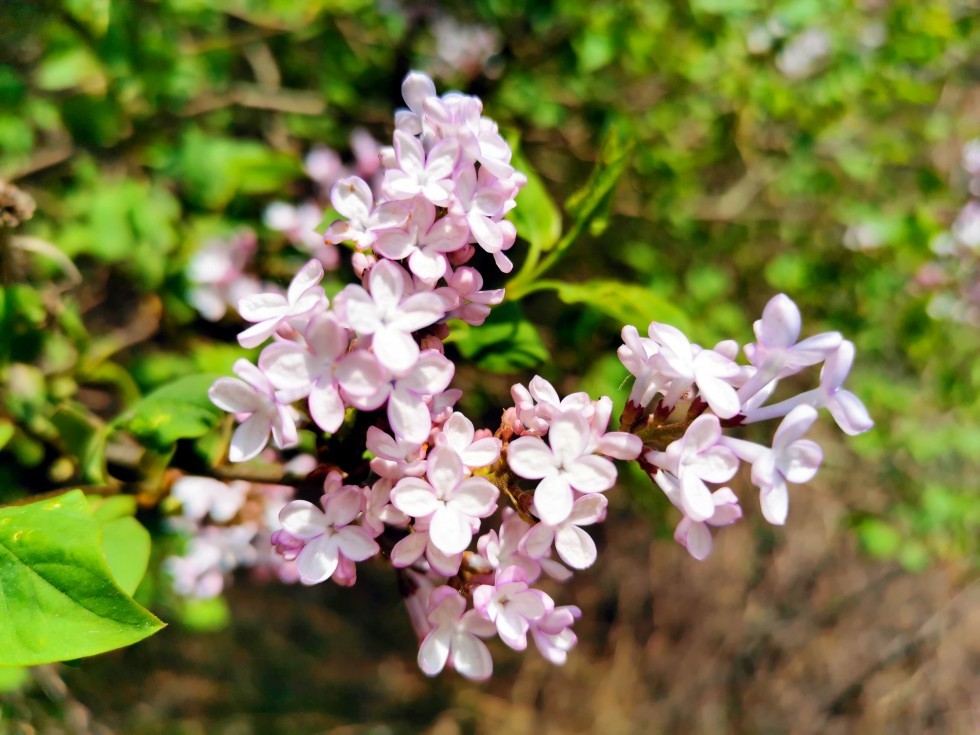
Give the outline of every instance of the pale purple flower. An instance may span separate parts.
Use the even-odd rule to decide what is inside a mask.
[[[229,305],[236,306],[240,298],[257,293],[262,289],[256,277],[244,274],[244,270],[252,261],[257,245],[257,239],[253,230],[245,228],[227,239],[212,239],[195,252],[187,266],[187,278],[193,285],[188,294],[190,303],[209,321],[217,321],[223,318]]]
[[[400,480],[391,493],[392,505],[416,519],[432,515],[429,527],[430,537],[434,545],[446,554],[456,554],[469,547],[473,534],[472,524],[474,520],[487,517],[495,510],[499,491],[484,477],[465,477],[463,462],[451,447],[436,447],[428,454],[426,480],[411,477]]]
[[[378,254],[394,260],[408,259],[408,269],[427,284],[432,284],[447,273],[449,266],[446,254],[465,246],[470,232],[464,219],[456,216],[445,216],[436,220],[436,208],[426,200],[417,199],[409,217],[402,227],[386,230],[378,235],[373,247]]]
[[[775,432],[771,449],[751,442],[728,437],[721,439],[738,457],[752,464],[752,481],[760,490],[760,499],[764,517],[771,523],[778,525],[784,524],[787,516],[789,499],[786,483],[798,484],[808,482],[816,473],[822,461],[822,450],[817,443],[802,438],[816,420],[818,411],[809,405],[799,405],[789,412]]]
[[[483,284],[483,278],[476,269],[468,267],[460,267],[448,275],[447,279],[448,287],[456,296],[455,303],[451,306],[446,318],[457,318],[473,326],[481,326],[491,311],[490,307],[501,303],[505,295],[504,289],[482,290]]]
[[[575,620],[581,617],[581,610],[575,606],[559,606],[550,611],[543,617],[532,622],[530,629],[534,641],[539,651],[545,659],[556,665],[563,665],[567,660],[567,653],[577,644],[577,638],[571,628]]]
[[[436,206],[448,206],[453,200],[454,183],[451,177],[459,157],[459,142],[453,139],[438,141],[426,155],[420,140],[396,128],[394,135],[394,146],[397,168],[387,169],[381,190],[391,199],[403,200],[421,196]]]
[[[531,622],[542,618],[554,605],[550,597],[540,590],[529,588],[524,570],[517,566],[507,568],[498,574],[494,584],[479,585],[473,592],[474,609],[495,624],[498,634],[505,644],[515,650],[524,650],[527,646],[527,635]]]
[[[319,284],[324,274],[323,267],[319,261],[311,260],[299,271],[290,284],[286,296],[270,293],[248,296],[240,301],[238,310],[244,320],[257,323],[239,334],[238,341],[243,347],[250,348],[258,346],[272,336],[278,328],[292,318],[306,316],[319,307],[325,307],[328,303],[322,288]]]
[[[566,520],[556,525],[538,523],[529,530],[521,542],[521,549],[529,556],[536,559],[548,554],[553,543],[560,559],[574,569],[586,569],[595,562],[597,554],[594,540],[580,527],[600,522],[605,518],[607,499],[600,494],[589,494],[578,498],[573,505],[571,512]]]
[[[502,570],[509,567],[516,566],[523,569],[528,583],[533,584],[541,574],[542,567],[538,560],[524,553],[521,547],[521,542],[528,529],[528,525],[510,508],[505,508],[499,531],[492,529],[478,539],[477,548],[479,554],[493,570]]]
[[[338,180],[331,191],[331,204],[347,220],[338,220],[332,223],[323,236],[325,242],[333,244],[344,242],[352,242],[358,250],[370,249],[375,243],[380,232],[402,226],[409,216],[410,209],[403,204],[395,202],[383,202],[375,206],[373,193],[367,183],[359,177],[349,177]]]
[[[364,508],[360,524],[372,534],[375,538],[383,533],[386,526],[405,528],[409,522],[409,518],[390,503],[390,492],[393,485],[392,481],[386,478],[381,478],[374,483],[371,488],[363,488],[364,498]]]
[[[192,539],[184,555],[171,557],[165,560],[164,567],[173,577],[174,590],[180,595],[204,599],[214,597],[222,592],[227,574],[240,566],[249,566],[255,562],[257,553],[252,543],[258,530],[252,523],[226,527],[210,526],[203,529]]]
[[[361,335],[373,335],[372,348],[382,364],[397,375],[412,368],[419,356],[419,347],[411,333],[432,324],[444,316],[442,300],[433,293],[415,293],[406,297],[405,293],[411,281],[402,268],[391,261],[379,261],[368,274],[368,290],[356,285],[349,285],[335,298],[335,310],[342,322]]]
[[[379,144],[369,132],[363,128],[355,128],[349,137],[351,151],[355,160],[355,165],[358,175],[367,179],[373,178],[380,170],[381,164],[379,155],[380,151]]]
[[[780,402],[747,411],[747,422],[754,422],[785,416],[798,405],[809,405],[817,408],[826,406],[842,431],[849,435],[857,435],[870,429],[874,424],[860,399],[851,392],[841,388],[846,379],[854,359],[854,344],[844,339],[836,351],[825,361],[820,374],[820,384],[818,388],[802,393]]]
[[[801,317],[798,307],[786,294],[778,294],[769,301],[763,311],[762,318],[753,324],[757,342],[745,346],[744,351],[750,363],[758,369],[739,389],[738,394],[743,403],[772,381],[790,376],[807,367],[825,360],[839,348],[842,338],[839,332],[822,333],[798,342],[801,326]]]
[[[339,179],[345,175],[346,171],[339,154],[331,148],[320,146],[310,150],[304,159],[303,167],[306,174],[310,179],[317,183],[323,193],[329,192],[331,188]]]
[[[499,133],[497,125],[492,120],[482,117],[482,102],[476,97],[455,93],[449,93],[440,98],[432,96],[424,99],[423,104],[425,120],[441,138],[458,141],[464,164],[478,162],[492,174],[501,179],[507,179],[514,175],[514,168],[508,164],[513,154],[509,146]]]
[[[377,554],[381,550],[366,528],[352,524],[361,511],[362,495],[360,488],[350,486],[341,488],[323,496],[321,500],[323,511],[305,500],[295,500],[286,505],[280,513],[280,521],[284,530],[295,538],[307,542],[296,559],[301,581],[305,584],[316,584],[324,581],[335,574],[341,561],[341,556],[352,562],[363,561]]]
[[[479,175],[473,166],[466,166],[456,175],[456,201],[453,209],[464,217],[473,238],[484,251],[491,254],[498,252],[502,249],[505,240],[503,218],[507,201],[511,192],[485,168],[480,170]]]
[[[442,427],[442,431],[437,437],[437,445],[451,447],[459,456],[467,470],[490,466],[500,457],[501,445],[500,440],[492,437],[486,437],[475,439],[475,431],[472,422],[460,412],[454,412]]]
[[[218,378],[209,390],[209,398],[218,408],[236,414],[237,418],[245,417],[233,433],[229,450],[229,459],[233,462],[242,462],[257,456],[265,447],[271,434],[277,447],[282,448],[293,446],[298,442],[296,427],[289,408],[278,403],[275,398],[273,386],[259,369],[244,359],[240,359],[233,365],[233,372],[241,379],[224,377]]]
[[[431,570],[446,577],[451,577],[458,573],[463,557],[463,551],[449,554],[444,552],[433,542],[430,534],[429,519],[420,519],[415,522],[412,528],[412,532],[398,541],[392,549],[391,554],[392,565],[398,568],[405,568],[415,565],[424,556]]]
[[[374,456],[370,462],[371,469],[382,478],[397,480],[407,476],[424,476],[426,466],[421,443],[393,437],[377,427],[368,427],[366,438],[366,447]]]
[[[236,481],[226,483],[209,477],[183,476],[171,486],[170,496],[181,503],[184,517],[196,521],[201,521],[207,516],[218,523],[225,523],[233,519],[242,507],[251,487],[250,482]]]
[[[466,600],[455,590],[446,585],[433,590],[429,597],[429,612],[427,617],[432,629],[423,640],[418,655],[419,668],[428,676],[435,676],[445,668],[447,662],[462,675],[475,680],[486,680],[492,673],[492,660],[489,650],[480,638],[492,637],[496,632],[495,626],[474,610],[466,611]]]
[[[408,110],[396,110],[395,119],[396,128],[410,135],[420,135],[423,131],[424,106],[425,99],[437,96],[435,85],[431,78],[420,72],[413,71],[408,73],[403,81],[401,89],[403,98],[408,106]]]
[[[608,459],[587,453],[592,431],[585,419],[577,413],[565,412],[557,415],[550,425],[548,445],[540,437],[522,436],[509,444],[507,456],[509,467],[522,478],[541,480],[534,494],[534,510],[541,520],[551,525],[558,525],[569,517],[573,504],[573,489],[583,493],[603,492],[614,485],[616,478],[615,465]]]
[[[722,433],[718,417],[711,414],[703,414],[694,420],[688,427],[683,437],[671,443],[665,452],[650,451],[644,456],[648,461],[676,477],[680,485],[680,505],[685,515],[696,521],[705,521],[713,515],[715,508],[710,491],[704,482],[721,483],[726,482],[734,476],[738,466],[738,459],[730,449],[720,443]]]
[[[260,355],[259,366],[277,391],[277,400],[282,403],[290,403],[308,396],[310,415],[319,427],[330,434],[336,432],[345,417],[345,405],[342,392],[352,396],[365,397],[375,394],[379,384],[387,380],[387,374],[373,355],[364,350],[355,350],[348,353],[349,332],[339,324],[332,313],[321,313],[311,319],[304,333],[306,346],[291,342],[281,341],[268,346]]]
[[[318,260],[327,270],[335,270],[339,263],[339,255],[335,248],[325,246],[323,236],[316,231],[323,219],[323,209],[313,201],[302,203],[298,208],[283,202],[274,202],[267,207],[263,216],[266,226],[273,230],[282,232],[291,243]]]
[[[722,487],[712,493],[712,500],[715,506],[715,510],[711,517],[702,522],[694,521],[685,515],[675,529],[674,539],[688,550],[693,557],[700,561],[705,559],[710,554],[713,542],[709,526],[719,527],[733,524],[743,516],[736,495],[727,487]]]
[[[604,396],[592,402],[592,414],[589,422],[592,433],[589,449],[605,456],[626,461],[635,460],[643,451],[643,441],[637,435],[627,432],[607,431],[613,407],[611,398]]]
[[[443,393],[452,379],[455,368],[454,364],[437,350],[423,350],[414,365],[394,381],[382,383],[373,395],[363,398],[351,397],[351,404],[363,410],[374,410],[387,401],[387,416],[397,439],[418,445],[426,442],[432,427],[431,411],[428,403]]]

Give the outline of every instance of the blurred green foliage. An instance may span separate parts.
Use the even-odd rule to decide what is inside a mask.
[[[936,558],[980,560],[977,459],[980,455],[980,342],[976,328],[930,318],[915,274],[932,256],[928,242],[949,226],[965,196],[958,158],[963,142],[979,134],[978,7],[968,1],[870,0],[615,0],[599,4],[479,0],[451,11],[417,3],[160,0],[152,3],[69,0],[0,7],[0,176],[32,194],[39,213],[4,240],[0,333],[0,500],[87,484],[136,483],[143,498],[155,498],[174,452],[190,452],[207,462],[221,446],[217,420],[194,394],[180,411],[151,390],[186,376],[226,372],[242,352],[233,341],[239,325],[231,315],[215,325],[199,319],[187,300],[187,258],[209,239],[249,226],[260,233],[260,270],[271,280],[286,282],[302,256],[260,221],[271,200],[299,201],[310,192],[301,157],[315,144],[344,150],[349,131],[361,124],[384,141],[405,71],[429,70],[442,88],[455,87],[483,96],[486,111],[519,141],[530,181],[513,216],[528,241],[514,249],[521,302],[497,310],[485,329],[459,330],[454,348],[482,369],[523,378],[534,369],[572,389],[575,375],[588,390],[620,396],[624,372],[612,358],[621,325],[658,319],[682,326],[699,342],[751,338],[751,322],[774,291],[785,291],[802,307],[806,333],[838,328],[859,346],[851,388],[867,402],[877,429],[850,443],[868,480],[886,488],[887,503],[854,507],[853,525],[868,552],[917,568]],[[460,58],[436,29],[445,16],[483,34],[497,50],[486,58]],[[505,397],[464,371],[457,377],[491,421]],[[852,250],[842,244],[854,226],[873,233],[874,247]]]

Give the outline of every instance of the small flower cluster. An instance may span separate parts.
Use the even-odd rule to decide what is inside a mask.
[[[188,297],[191,304],[206,320],[215,322],[223,319],[229,309],[235,309],[242,298],[260,293],[264,287],[257,277],[247,272],[253,261],[257,247],[257,236],[250,228],[245,228],[226,239],[215,238],[208,241],[196,252],[190,261],[186,273],[190,286]]]
[[[784,524],[788,510],[788,485],[810,481],[822,462],[822,451],[817,443],[802,438],[817,418],[817,408],[826,408],[843,431],[851,436],[869,430],[873,424],[860,399],[842,387],[854,359],[854,345],[833,331],[800,340],[801,318],[797,306],[783,293],[771,299],[754,325],[756,341],[742,347],[749,365],[735,363],[739,344],[727,340],[707,349],[692,343],[677,328],[653,322],[645,339],[632,327],[625,327],[619,357],[635,379],[621,427],[640,435],[647,449],[640,462],[683,516],[674,536],[695,558],[703,559],[711,552],[712,540],[708,526],[727,526],[742,517],[737,498],[728,486],[711,491],[706,483],[723,485],[733,478],[741,460],[750,463],[752,483],[759,488],[763,515],[771,524]],[[819,386],[778,402],[767,403],[780,381],[821,363]],[[723,434],[723,429],[782,417],[770,447]]]
[[[294,488],[281,485],[255,484],[244,481],[223,482],[209,477],[182,476],[172,484],[170,497],[179,507],[179,514],[169,518],[170,529],[190,538],[184,555],[167,557],[163,566],[173,579],[173,589],[178,595],[194,598],[212,598],[222,593],[232,571],[247,567],[260,576],[273,576],[283,582],[295,582],[298,578],[295,565],[270,551],[270,544],[280,526],[279,513],[294,496]],[[308,465],[301,456],[299,464]]]
[[[933,293],[927,310],[933,318],[948,319],[980,327],[980,139],[970,140],[964,147],[961,164],[969,178],[968,187],[970,198],[958,214],[950,230],[942,233],[933,239],[930,246],[936,258],[920,268],[916,276],[916,286]]]
[[[787,508],[786,485],[811,478],[821,458],[819,446],[800,438],[824,405],[847,433],[858,433],[872,424],[857,398],[842,388],[854,347],[834,332],[799,341],[800,315],[787,296],[773,298],[756,327],[756,341],[744,348],[749,365],[736,365],[737,344],[729,341],[704,350],[671,326],[653,323],[646,338],[627,326],[619,356],[636,381],[618,431],[609,431],[613,401],[579,392],[563,397],[541,376],[512,388],[513,405],[504,410],[497,431],[480,430],[454,406],[462,393],[449,387],[456,368],[443,349],[451,317],[478,327],[504,291],[483,291],[481,273],[466,264],[480,248],[505,273],[512,267],[505,253],[515,241],[514,227],[504,219],[525,179],[510,166],[510,151],[474,96],[437,95],[430,79],[413,72],[402,86],[408,109],[397,113],[393,147],[379,152],[383,170],[377,193],[360,177],[339,178],[330,199],[345,219],[329,226],[326,243],[351,242],[360,283],[347,286],[330,303],[320,285],[323,264],[313,259],[296,275],[285,294],[259,294],[242,299],[238,312],[253,325],[238,336],[244,347],[264,346],[256,365],[242,359],[233,367],[237,378],[219,378],[210,389],[211,400],[240,421],[231,438],[230,461],[243,462],[262,453],[270,439],[280,450],[296,446],[304,423],[317,428],[317,466],[306,479],[320,499],[299,497],[284,505],[270,543],[304,583],[355,584],[358,563],[385,557],[396,568],[420,645],[418,665],[431,676],[449,667],[474,680],[490,677],[493,662],[485,640],[495,636],[515,651],[527,649],[529,636],[545,659],[562,664],[577,640],[571,626],[581,613],[576,607],[559,605],[543,588],[547,578],[561,582],[597,561],[597,546],[585,528],[606,519],[608,492],[618,481],[615,460],[639,462],[684,514],[676,536],[698,559],[706,557],[712,540],[706,525],[727,525],[742,515],[737,499],[727,486],[711,492],[705,484],[729,482],[740,459],[751,463],[767,518],[781,524]],[[778,381],[823,361],[819,388],[767,405]],[[723,435],[722,429],[784,416],[771,448]]]

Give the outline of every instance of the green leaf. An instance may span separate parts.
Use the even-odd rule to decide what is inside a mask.
[[[198,438],[213,430],[220,422],[224,412],[212,404],[208,396],[208,389],[220,375],[206,374],[185,377],[163,386],[145,396],[115,422],[115,426],[129,431],[146,444],[157,449],[166,449],[181,439]]]
[[[50,420],[58,430],[60,440],[69,453],[73,455],[77,464],[81,481],[87,483],[102,484],[106,481],[105,462],[105,451],[107,431],[103,423],[80,404],[70,402],[59,406]]]
[[[103,550],[108,565],[117,584],[129,595],[134,593],[146,572],[149,563],[151,548],[151,541],[149,533],[133,516],[136,510],[136,498],[131,495],[120,495],[107,498],[90,498],[89,502],[95,518],[102,524],[103,538]]]
[[[123,517],[103,525],[103,549],[107,563],[117,584],[130,596],[134,593],[146,572],[150,558],[151,542],[149,533],[134,517]]]
[[[516,146],[516,137],[511,136],[511,146],[515,146],[511,163],[516,169],[527,177],[527,183],[519,195],[519,205],[512,210],[508,216],[513,222],[520,237],[528,242],[536,251],[547,252],[557,244],[562,233],[561,214],[548,192],[542,180],[522,153]]]
[[[591,234],[596,237],[604,232],[608,225],[612,202],[614,198],[616,185],[627,168],[634,145],[634,141],[621,123],[613,122],[603,140],[596,165],[585,185],[569,197],[565,203],[565,211],[572,217],[573,226],[565,238],[570,244],[587,225]]]
[[[82,492],[75,490],[51,500],[0,509],[0,596],[4,612],[0,620],[0,666],[34,665],[89,656],[133,644],[161,629],[163,624],[129,597],[114,582],[104,557],[99,523],[93,515]]]
[[[297,158],[276,151],[257,141],[215,136],[211,136],[195,128],[183,135],[183,142],[171,171],[182,183],[189,199],[195,203],[213,210],[223,209],[236,194],[264,194],[281,192],[284,187],[302,173]]]
[[[548,360],[550,356],[536,327],[525,318],[519,306],[514,303],[505,303],[495,308],[482,327],[470,327],[462,323],[454,325],[454,342],[462,355],[477,366],[490,372],[505,373],[519,372],[533,368]]]
[[[614,320],[619,325],[632,324],[642,331],[653,321],[667,323],[687,331],[691,325],[687,315],[677,306],[643,286],[611,280],[599,279],[580,283],[552,281],[540,282],[537,286],[553,288],[561,300],[568,304],[584,303]]]

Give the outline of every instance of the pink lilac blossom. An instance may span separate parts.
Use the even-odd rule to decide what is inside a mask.
[[[411,477],[402,479],[391,492],[391,501],[396,508],[415,518],[431,517],[429,532],[431,542],[444,554],[458,554],[468,547],[473,536],[472,521],[490,516],[495,509],[499,492],[485,477],[465,477],[463,461],[450,446],[438,446],[430,452],[427,461],[426,480]]]
[[[530,588],[524,570],[517,566],[507,568],[498,574],[494,584],[480,585],[473,592],[474,609],[496,626],[497,632],[503,642],[514,650],[524,650],[527,646],[527,636],[531,623],[542,618],[554,605],[552,599],[542,591]]]
[[[267,340],[283,325],[288,325],[289,320],[307,315],[322,304],[326,299],[323,289],[318,285],[324,274],[322,265],[317,261],[310,261],[293,279],[285,296],[274,293],[258,294],[246,297],[240,301],[238,311],[244,320],[257,323],[239,334],[238,341],[243,347],[250,348],[258,346]]]
[[[339,487],[321,498],[322,511],[311,503],[298,499],[286,505],[280,513],[280,521],[284,530],[293,538],[304,541],[305,545],[296,558],[301,583],[316,584],[332,577],[342,566],[342,561],[351,562],[365,561],[378,553],[380,548],[367,529],[353,523],[361,511],[363,499],[362,492],[358,487]]]
[[[260,370],[246,360],[240,359],[233,365],[233,371],[239,378],[218,378],[209,390],[209,398],[219,408],[244,418],[232,435],[228,458],[233,462],[242,462],[257,456],[265,447],[271,435],[276,446],[282,449],[295,445],[298,441],[297,429],[289,407],[279,404],[275,397],[274,387]]]
[[[541,480],[534,493],[534,508],[541,520],[551,525],[558,525],[568,518],[572,510],[574,497],[573,490],[583,493],[602,492],[612,487],[616,479],[616,468],[610,460],[588,453],[587,449],[591,433],[587,421],[578,413],[562,412],[551,422],[548,445],[540,437],[524,436],[512,441],[508,449],[507,460],[515,474],[527,479]]]
[[[466,610],[467,601],[457,591],[445,585],[432,591],[429,597],[429,610],[427,619],[432,628],[422,641],[418,656],[419,667],[426,675],[434,676],[442,671],[448,663],[457,671],[468,678],[476,680],[486,680],[492,673],[492,659],[488,648],[481,639],[493,636],[496,632],[495,625],[475,610]]]

